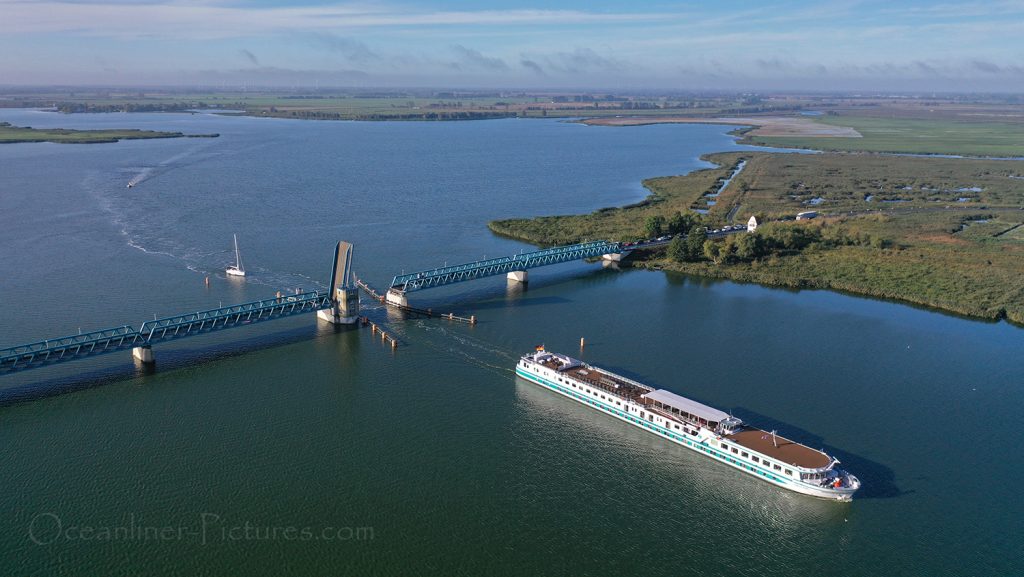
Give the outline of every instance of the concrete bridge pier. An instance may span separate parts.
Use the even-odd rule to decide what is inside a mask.
[[[401,307],[408,307],[409,305],[408,300],[404,293],[393,289],[388,289],[386,296],[387,303]]]
[[[625,251],[620,253],[610,253],[602,255],[602,260],[606,261],[615,262],[620,262],[630,254],[630,251]]]
[[[155,357],[151,348],[148,344],[144,346],[134,347],[132,350],[132,355],[134,359],[144,365],[151,365],[155,364]]]
[[[521,271],[514,271],[507,273],[507,279],[511,281],[522,283],[528,283],[528,273],[525,269]]]
[[[331,308],[317,311],[317,315],[318,319],[335,324],[354,324],[358,321],[359,315],[359,306],[358,289],[354,288],[337,288],[336,293],[335,304]]]

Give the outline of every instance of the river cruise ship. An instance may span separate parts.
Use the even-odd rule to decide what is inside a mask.
[[[824,499],[849,501],[860,486],[860,481],[853,475],[837,467],[839,461],[825,453],[769,432],[751,426],[724,412],[665,390],[658,390],[567,356],[546,351],[540,346],[535,352],[521,357],[515,370],[519,377],[554,391],[586,405],[768,482],[796,492]]]

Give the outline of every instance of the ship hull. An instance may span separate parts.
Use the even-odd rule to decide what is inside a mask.
[[[800,482],[794,479],[788,479],[768,469],[737,459],[718,448],[711,445],[710,440],[715,438],[714,433],[701,428],[696,435],[689,435],[667,429],[599,399],[591,398],[562,384],[552,381],[543,373],[532,373],[517,364],[516,373],[518,377],[576,401],[584,405],[717,461],[761,480],[791,491],[818,498],[835,501],[850,501],[856,489],[851,490],[833,489]]]

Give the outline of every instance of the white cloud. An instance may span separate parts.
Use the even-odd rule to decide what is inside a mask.
[[[827,0],[812,6],[797,2],[757,6],[740,10],[694,2],[678,7],[615,12],[559,8],[555,1],[546,9],[429,10],[395,0],[342,0],[328,5],[250,6],[243,0],[0,0],[0,77],[9,80],[16,69],[49,75],[47,82],[60,82],[61,75],[118,70],[128,78],[149,73],[181,78],[188,74],[213,74],[228,61],[253,67],[244,71],[290,81],[338,68],[337,81],[349,78],[415,84],[422,82],[506,86],[523,82],[560,86],[611,86],[621,82],[641,86],[683,86],[695,77],[709,83],[786,82],[791,79],[820,79],[823,83],[851,77],[888,85],[892,80],[978,78],[1020,87],[1024,26],[1024,0],[1003,0],[909,7],[878,0]],[[107,64],[95,64],[101,55]]]
[[[391,27],[571,25],[575,24],[641,22],[663,19],[663,14],[635,13],[598,13],[570,10],[415,11],[404,9],[347,4],[319,6],[253,8],[227,4],[180,1],[148,4],[108,2],[85,3],[44,1],[0,0],[0,10],[7,33],[69,33],[119,37],[226,38],[295,30],[338,30]]]

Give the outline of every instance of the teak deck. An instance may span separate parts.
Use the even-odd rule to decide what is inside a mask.
[[[739,445],[758,452],[778,461],[801,467],[814,469],[826,467],[832,460],[823,453],[777,435],[775,437],[776,447],[771,433],[758,429],[746,429],[725,437]]]

